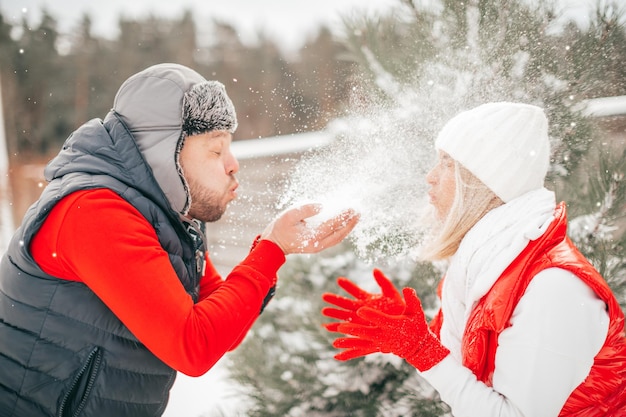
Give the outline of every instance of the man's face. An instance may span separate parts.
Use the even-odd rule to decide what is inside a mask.
[[[436,164],[427,175],[426,179],[430,187],[429,193],[430,201],[436,210],[437,218],[442,221],[447,217],[454,201],[456,189],[456,171],[455,162],[447,153],[439,151],[437,164]]]
[[[180,163],[184,176],[188,183],[191,200],[189,216],[195,219],[205,222],[213,222],[218,220],[224,213],[228,204],[236,198],[238,183],[235,176],[239,169],[238,161],[231,152],[230,147],[232,136],[228,131],[214,131],[190,136],[186,138],[180,153]]]

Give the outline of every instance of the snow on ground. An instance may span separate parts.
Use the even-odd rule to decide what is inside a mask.
[[[212,369],[203,376],[195,378],[178,373],[176,381],[170,395],[170,402],[162,417],[226,417],[245,416],[245,402],[239,393],[237,383],[228,379],[227,362],[229,358],[225,357],[220,360]]]

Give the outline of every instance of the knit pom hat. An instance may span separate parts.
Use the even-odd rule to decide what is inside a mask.
[[[435,147],[448,154],[471,172],[506,203],[527,192],[543,187],[549,165],[550,151],[548,133],[548,122],[543,110],[536,106],[519,103],[498,102],[485,104],[459,114],[447,122],[436,138]]]
[[[185,215],[191,203],[191,196],[178,159],[186,136],[203,133],[214,130],[225,130],[233,133],[237,126],[235,109],[222,84],[216,81],[208,81],[198,73],[187,67],[176,64],[165,63],[152,66],[132,76],[123,83],[116,95],[113,108],[129,128],[141,153],[149,166],[157,182],[174,210]]]

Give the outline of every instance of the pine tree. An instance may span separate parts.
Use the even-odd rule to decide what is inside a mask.
[[[387,18],[346,20],[345,40],[353,60],[361,64],[362,77],[354,87],[355,116],[344,121],[347,127],[341,130],[338,141],[350,139],[350,132],[363,132],[355,126],[380,124],[396,127],[376,130],[377,134],[409,135],[425,149],[443,123],[460,110],[491,100],[522,101],[542,105],[548,113],[554,151],[548,187],[569,204],[571,236],[604,276],[626,307],[626,261],[624,254],[626,239],[623,215],[626,202],[626,150],[606,145],[606,133],[596,121],[585,114],[582,100],[609,94],[626,95],[626,78],[623,71],[625,32],[623,14],[615,2],[600,6],[586,31],[570,25],[556,27],[557,13],[552,9],[534,8],[521,1],[470,0],[462,3],[452,0],[444,0],[438,13],[418,8],[415,1],[403,0],[397,14]],[[354,246],[347,245],[328,255],[290,259],[282,271],[277,295],[234,356],[232,374],[245,387],[253,404],[249,416],[442,416],[448,411],[435,394],[415,373],[414,369],[391,355],[370,355],[364,359],[344,363],[333,360],[332,338],[321,327],[321,294],[326,291],[338,292],[333,278],[345,275],[372,291],[371,265]],[[397,285],[416,287],[429,313],[436,307],[435,288],[441,273],[434,264],[417,264],[397,256],[408,241],[392,232],[365,249],[378,250],[377,263],[390,254],[384,269]]]
[[[399,417],[409,415],[440,416],[446,407],[437,400],[437,394],[419,379],[411,366],[396,358],[372,355],[365,360],[341,363],[332,358],[336,352],[330,347],[333,337],[322,326],[324,319],[320,313],[323,303],[320,296],[325,291],[336,291],[336,282],[331,277],[346,276],[367,288],[371,283],[371,266],[356,257],[353,251],[339,249],[339,253],[319,259],[305,256],[293,258],[281,271],[280,294],[270,304],[243,344],[234,354],[232,371],[252,400],[253,407],[247,412],[248,416],[262,417],[277,416],[336,416],[373,417],[382,415]],[[433,279],[436,275],[430,265],[409,266],[404,263],[384,268],[395,280],[398,285],[415,287],[423,296],[424,305],[434,305]]]

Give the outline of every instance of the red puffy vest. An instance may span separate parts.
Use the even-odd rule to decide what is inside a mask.
[[[567,224],[565,205],[561,202],[555,212],[555,220],[540,238],[530,243],[501,275],[486,295],[481,299],[468,318],[462,342],[463,356],[463,365],[471,370],[479,380],[491,386],[499,334],[510,325],[509,321],[515,308],[533,277],[545,269],[555,267],[570,271],[584,281],[606,304],[610,320],[607,338],[604,345],[594,359],[594,363],[587,378],[574,390],[558,416],[593,417],[598,416],[626,416],[626,341],[624,330],[624,315],[615,297],[606,282],[589,262],[575,247],[566,234]],[[438,335],[441,327],[442,318],[441,310],[431,323],[432,330]]]

